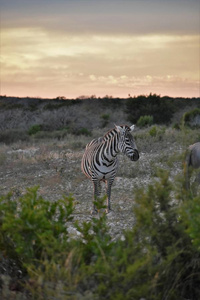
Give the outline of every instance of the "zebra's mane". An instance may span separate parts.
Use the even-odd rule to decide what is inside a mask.
[[[109,139],[115,135],[119,133],[118,132],[116,128],[114,128],[110,130],[103,136],[103,140],[105,140]],[[130,127],[127,125],[121,125],[119,126],[125,129],[125,130],[130,131]]]

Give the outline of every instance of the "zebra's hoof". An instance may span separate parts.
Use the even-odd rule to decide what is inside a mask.
[[[111,209],[107,209],[105,210],[106,214],[112,214],[113,212],[113,210]]]
[[[93,209],[92,211],[91,209],[91,215],[94,216],[98,214],[98,210],[97,209]]]

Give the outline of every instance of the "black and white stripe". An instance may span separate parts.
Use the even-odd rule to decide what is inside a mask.
[[[83,172],[88,178],[92,180],[94,187],[94,200],[96,201],[100,193],[100,182],[103,181],[107,184],[107,213],[111,208],[110,201],[111,191],[111,187],[117,172],[118,166],[117,154],[120,152],[123,153],[133,161],[137,161],[139,158],[139,154],[133,137],[131,133],[134,128],[134,124],[130,127],[126,125],[122,125],[118,126],[116,125],[113,129],[106,133],[104,137],[92,140],[86,147],[82,160],[81,167]],[[93,213],[96,209],[94,204]]]

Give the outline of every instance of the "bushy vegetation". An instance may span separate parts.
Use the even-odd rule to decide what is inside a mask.
[[[181,114],[192,107],[200,108],[200,103],[199,99],[179,99],[167,97],[162,97],[155,94],[143,95],[135,97],[130,97],[126,99],[114,98],[110,96],[106,96],[102,98],[97,98],[93,96],[74,100],[70,99],[63,99],[63,96],[56,99],[20,98],[8,97],[0,97],[0,127],[1,131],[10,130],[20,130],[27,131],[33,126],[40,124],[42,130],[50,132],[60,130],[64,128],[69,127],[72,133],[76,131],[80,128],[85,128],[90,131],[96,128],[108,127],[112,128],[115,123],[120,120],[120,124],[138,123],[140,127],[152,124],[151,116],[154,124],[163,124],[168,125],[172,118],[176,120],[178,129],[180,119],[176,118],[176,113],[181,119]]]
[[[128,115],[128,120],[132,123],[136,123],[141,116],[149,115],[153,116],[154,123],[159,124],[169,124],[175,113],[186,107],[197,106],[195,107],[200,107],[199,99],[181,99],[175,98],[175,99],[168,97],[159,97],[161,95],[151,94],[149,95],[143,95],[136,97],[132,97],[127,100],[126,105],[126,112]]]
[[[161,127],[155,125],[153,126],[149,129],[149,135],[152,137],[158,137],[158,140],[162,140],[165,136],[166,127],[163,126]]]
[[[110,118],[110,115],[108,114],[103,114],[102,113],[101,118],[103,122],[102,123],[102,127],[108,126],[107,125]]]
[[[72,133],[76,135],[80,135],[91,136],[91,131],[86,128],[80,128],[78,129],[72,129],[70,130]]]
[[[182,125],[186,125],[192,127],[198,127],[196,128],[200,127],[200,109],[198,108],[196,108],[192,110],[185,113],[182,118]]]
[[[28,133],[29,135],[33,135],[39,132],[40,130],[41,132],[42,126],[38,124],[34,124],[36,125],[33,125],[29,128]]]
[[[10,144],[20,141],[25,141],[29,140],[29,136],[27,132],[23,130],[15,129],[7,129],[9,130],[1,131],[0,132],[0,141],[1,143]]]
[[[4,253],[12,258],[16,258],[19,263],[23,266],[35,263],[45,257],[50,259],[53,254],[54,257],[54,252],[59,250],[60,252],[64,251],[66,247],[67,233],[65,225],[65,222],[71,220],[71,214],[73,210],[73,198],[71,197],[65,198],[52,203],[44,199],[40,196],[37,195],[38,187],[27,189],[27,193],[23,196],[16,200],[12,199],[12,194],[9,194],[5,197],[1,197],[0,202],[0,224],[1,228],[0,243],[0,248]]]
[[[56,101],[51,101],[47,103],[44,107],[44,110],[53,110],[57,109],[56,110],[60,108],[67,107],[74,105],[80,104],[80,100],[69,100],[59,99],[59,97],[58,97],[54,100]],[[60,101],[57,101],[58,100]]]
[[[155,123],[160,124],[169,124],[174,112],[176,111],[176,105],[172,99],[164,99],[159,96],[160,95],[153,94],[148,95],[150,96],[140,96],[132,98],[130,98],[127,102],[126,106],[126,110],[128,114],[128,118],[130,122],[136,123],[138,119],[142,116],[144,116],[148,115],[153,116],[153,119]]]
[[[199,238],[200,226],[199,217],[200,197],[199,193],[194,199],[189,192],[185,191],[182,178],[178,178],[172,184],[169,179],[169,172],[158,170],[158,178],[145,189],[139,189],[135,192],[133,212],[135,216],[135,224],[131,230],[124,232],[123,239],[112,242],[111,237],[108,233],[105,214],[81,224],[76,221],[75,226],[81,237],[77,239],[69,239],[67,228],[73,212],[73,200],[71,196],[51,203],[38,195],[38,188],[28,189],[26,195],[14,200],[11,195],[0,197],[0,247],[5,256],[9,256],[16,260],[24,275],[24,289],[29,291],[34,299],[97,299],[124,300],[145,298],[149,300],[184,299],[196,300],[200,298],[200,242]],[[99,204],[99,209],[103,206],[103,202]]]
[[[143,116],[141,116],[137,122],[137,126],[139,127],[143,127],[152,125],[153,123],[153,116],[147,115]]]

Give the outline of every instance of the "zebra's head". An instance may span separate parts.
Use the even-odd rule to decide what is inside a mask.
[[[121,126],[115,125],[115,127],[118,133],[119,138],[119,142],[118,145],[119,151],[123,153],[133,161],[137,161],[139,158],[139,153],[134,139],[131,133],[134,129],[134,125],[133,125],[130,127],[126,125],[119,125]]]

